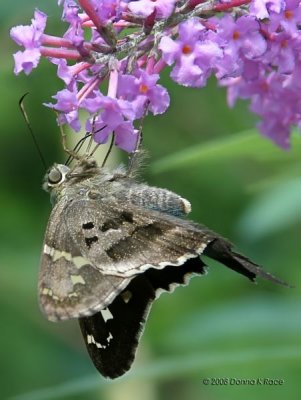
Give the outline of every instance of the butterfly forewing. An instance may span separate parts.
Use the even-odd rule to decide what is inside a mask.
[[[91,315],[110,304],[116,296],[121,291],[129,284],[131,278],[123,278],[118,276],[108,275],[103,275],[100,270],[96,268],[91,260],[83,255],[77,245],[74,241],[72,235],[66,224],[64,213],[66,208],[71,205],[64,204],[65,208],[59,202],[53,209],[46,231],[45,240],[42,253],[39,280],[39,299],[42,310],[50,320],[59,320],[63,319],[76,318],[87,315]]]

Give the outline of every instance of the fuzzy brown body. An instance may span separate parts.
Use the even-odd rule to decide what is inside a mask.
[[[42,255],[39,282],[39,296],[41,308],[48,318],[53,321],[79,317],[82,331],[89,353],[95,365],[102,374],[113,378],[123,374],[131,365],[143,324],[152,301],[163,291],[168,291],[180,284],[186,283],[188,276],[205,273],[205,265],[199,256],[203,254],[215,259],[252,280],[258,275],[273,281],[281,282],[243,256],[232,251],[230,243],[205,227],[182,218],[190,211],[190,202],[167,190],[139,183],[123,169],[110,170],[98,167],[92,159],[83,159],[71,170],[64,165],[55,165],[46,176],[44,188],[50,191],[54,206],[47,227]]]

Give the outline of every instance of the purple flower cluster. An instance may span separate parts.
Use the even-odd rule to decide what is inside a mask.
[[[66,86],[53,97],[56,102],[48,105],[60,113],[59,122],[69,124],[76,132],[81,129],[78,114],[80,109],[84,109],[88,114],[86,129],[92,132],[97,143],[104,143],[113,132],[116,145],[129,152],[134,151],[138,138],[137,123],[150,112],[155,115],[165,112],[169,105],[169,96],[165,88],[158,84],[159,75],[166,66],[172,66],[171,76],[174,81],[184,86],[199,87],[205,86],[209,77],[214,75],[221,86],[228,87],[228,104],[232,107],[238,98],[250,99],[250,109],[262,118],[258,126],[262,133],[284,148],[289,148],[291,126],[301,127],[301,50],[301,2],[296,0],[210,0],[206,2],[199,0],[142,0],[138,1],[116,0],[58,0],[63,6],[62,20],[70,24],[63,37],[51,36],[45,33],[47,17],[43,12],[36,10],[30,26],[18,26],[11,29],[11,37],[25,50],[15,53],[15,74],[24,71],[27,75],[38,65],[41,55],[57,66],[57,74]],[[100,90],[100,84],[108,80],[108,89],[105,95]]]

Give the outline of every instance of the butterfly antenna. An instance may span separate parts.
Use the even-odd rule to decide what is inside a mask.
[[[45,170],[47,169],[47,165],[44,157],[42,153],[38,143],[34,134],[27,115],[24,105],[24,101],[25,97],[29,94],[28,92],[24,94],[19,101],[19,107],[29,131],[32,139],[37,150],[41,161]]]
[[[82,147],[84,143],[90,136],[91,139],[92,134],[88,132],[86,132],[85,136],[79,140],[77,144],[76,144],[71,152],[79,154],[78,153]],[[66,160],[65,165],[69,165],[73,158],[73,156],[69,155],[68,159]]]
[[[89,154],[92,144],[94,135],[95,135],[95,124],[96,116],[94,116],[92,122],[92,129],[91,136],[89,142],[87,146],[86,153]],[[91,153],[90,155],[92,155]]]
[[[62,145],[64,151],[70,156],[74,158],[76,158],[76,153],[72,152],[67,146],[67,136],[64,130],[62,125],[60,123],[59,126],[60,131],[61,135]],[[59,113],[55,110],[55,112],[57,116],[57,118],[59,117]]]
[[[111,138],[111,140],[110,145],[105,157],[101,166],[102,167],[104,167],[112,150],[115,140],[115,134],[113,131]]]
[[[59,127],[61,135],[62,144],[63,150],[72,158],[70,159],[75,159],[79,160],[80,158],[80,157],[77,152],[74,151],[69,149],[67,146],[67,136],[63,129],[62,124],[59,123],[59,113],[57,110],[53,109],[53,110],[57,116]]]
[[[88,144],[86,152],[89,154],[89,157],[92,157],[100,145],[100,143],[97,143],[91,152],[90,151],[92,145],[93,139],[96,133],[100,132],[108,126],[106,125],[97,130],[95,130],[95,119],[96,117],[93,118],[92,127],[92,131],[89,143]],[[114,134],[113,132],[112,138],[109,149],[106,155],[103,164],[102,162],[102,167],[103,167],[112,149],[114,142]]]

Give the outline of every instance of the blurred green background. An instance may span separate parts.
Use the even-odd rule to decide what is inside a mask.
[[[1,3],[2,56],[0,60],[1,101],[0,254],[1,339],[0,344],[0,398],[25,400],[58,399],[92,399],[127,400],[141,397],[145,400],[186,399],[202,399],[206,400],[235,399],[295,398],[300,389],[301,333],[300,265],[301,255],[300,237],[301,227],[301,140],[295,133],[291,152],[283,152],[254,131],[255,120],[242,102],[233,110],[227,109],[225,90],[216,88],[214,80],[203,90],[186,89],[174,85],[166,75],[163,82],[170,92],[172,100],[171,107],[165,115],[154,118],[148,117],[145,123],[144,142],[150,157],[143,178],[153,185],[169,188],[190,200],[193,207],[192,218],[207,225],[233,241],[239,249],[273,273],[296,287],[290,289],[260,280],[256,285],[222,266],[209,262],[212,267],[206,277],[193,279],[188,287],[177,289],[172,295],[164,294],[154,305],[138,350],[137,358],[130,373],[115,382],[107,381],[95,372],[84,347],[76,321],[55,324],[47,321],[38,309],[36,290],[40,251],[50,208],[48,195],[41,190],[41,179],[45,173],[18,109],[18,100],[26,91],[31,92],[26,105],[31,122],[47,162],[64,161],[54,114],[41,105],[63,86],[55,77],[55,68],[45,61],[29,77],[13,75],[12,53],[18,49],[8,37],[9,27],[19,24],[28,24],[36,6],[50,14],[48,33],[58,32],[63,28],[56,26],[60,12],[55,2],[29,1]],[[203,384],[203,378],[232,379],[231,384],[240,379],[272,378],[285,380],[282,385]]]

